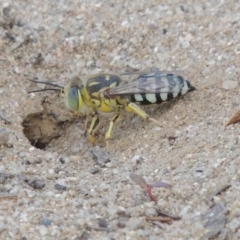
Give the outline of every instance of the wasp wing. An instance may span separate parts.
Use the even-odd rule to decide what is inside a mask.
[[[150,70],[152,71],[133,71],[118,73],[120,75],[137,75],[141,76],[145,75],[149,75],[149,73],[154,74],[167,74],[182,75],[183,73],[183,71],[177,70],[167,71],[169,70],[161,70],[161,71],[157,69],[153,68],[153,69]]]
[[[146,75],[141,75],[135,80],[129,83],[115,87],[116,88],[110,88],[107,92],[107,97],[125,96],[127,97],[136,94],[145,94],[172,93],[177,95],[182,93],[182,95],[189,91],[195,90],[195,88],[186,80],[181,76],[166,72],[152,72],[154,73],[144,74]]]

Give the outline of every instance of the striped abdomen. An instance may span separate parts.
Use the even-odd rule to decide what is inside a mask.
[[[190,83],[190,82],[186,80],[181,76],[169,73],[162,73],[158,72],[160,73],[156,73],[140,76],[136,81],[138,81],[138,87],[141,91],[136,92],[131,95],[131,102],[137,102],[142,105],[154,104],[158,104],[165,101],[169,101],[185,94],[190,91],[194,91],[195,89]]]

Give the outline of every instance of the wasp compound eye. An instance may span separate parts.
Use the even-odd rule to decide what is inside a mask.
[[[73,86],[69,91],[66,97],[66,105],[69,109],[73,111],[77,111],[79,108],[79,103],[81,96],[80,92],[77,86]]]

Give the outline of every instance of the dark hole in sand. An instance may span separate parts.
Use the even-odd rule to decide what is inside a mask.
[[[33,113],[28,115],[24,120],[22,124],[23,128],[24,135],[25,135],[33,146],[37,148],[42,149],[44,150],[52,140],[58,138],[64,133],[66,126],[67,121],[57,121],[57,120],[54,114],[45,113],[41,112],[37,112],[39,113]]]

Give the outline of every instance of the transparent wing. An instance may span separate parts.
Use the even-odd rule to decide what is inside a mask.
[[[184,80],[182,76],[167,72],[163,71],[165,72],[155,72],[139,76],[137,79],[131,82],[114,88],[110,88],[107,92],[107,93],[109,97],[124,96],[129,96],[135,94],[144,94],[148,93],[152,94],[161,93],[176,93],[180,92],[183,87],[186,80]]]
[[[169,74],[182,75],[183,73],[183,71],[177,70],[170,70],[172,71],[165,70],[161,70],[161,71],[157,69],[154,68],[149,71],[133,71],[118,73],[120,75],[139,75],[139,76],[151,74],[155,73],[156,74]]]

